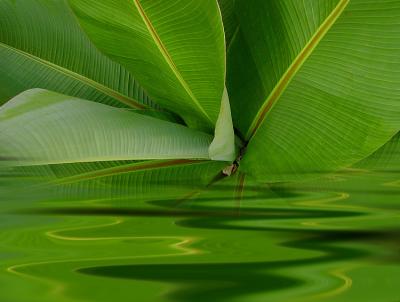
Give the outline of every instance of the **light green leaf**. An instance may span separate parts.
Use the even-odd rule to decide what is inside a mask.
[[[229,101],[229,97],[226,89],[224,89],[223,97],[221,103],[220,115],[217,121],[216,126],[214,139],[209,148],[209,155],[212,160],[227,161],[233,161],[236,157],[235,136],[233,126]]]
[[[218,116],[225,80],[225,50],[224,35],[221,16],[215,0],[96,0],[68,0],[82,26],[96,46],[104,53],[130,70],[157,103],[183,117],[187,123],[194,127],[212,132]]]
[[[123,67],[104,56],[94,47],[79,26],[69,7],[64,0],[1,0],[0,8],[0,105],[16,95],[30,88],[43,88],[118,107],[130,107],[140,109],[153,105],[144,91],[130,74]]]
[[[398,18],[400,11],[400,3],[393,1],[351,0],[259,1],[237,1],[236,6],[240,27],[228,55],[228,86],[235,125],[242,133],[248,142],[247,151],[241,164],[241,170],[252,174],[265,181],[282,181],[301,178],[306,174],[325,172],[348,166],[371,154],[392,137],[400,128],[400,103],[398,99],[400,82],[400,25]]]
[[[137,114],[121,108],[114,108],[109,106],[75,98],[40,89],[32,89],[17,96],[0,108],[0,157],[10,163],[18,165],[31,165],[65,163],[124,160],[165,159],[209,159],[208,147],[211,142],[211,136],[176,124]]]

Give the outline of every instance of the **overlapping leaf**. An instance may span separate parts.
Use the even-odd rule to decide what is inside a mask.
[[[354,167],[356,168],[376,170],[383,171],[396,172],[400,171],[400,132],[388,142],[378,150],[368,157],[357,163]]]
[[[82,26],[96,46],[111,58],[120,63],[130,70],[158,104],[181,115],[187,123],[194,127],[212,132],[218,117],[224,87],[225,73],[225,52],[224,35],[221,17],[216,0],[125,0],[121,1],[111,0],[69,0],[71,5]]]
[[[236,16],[235,5],[235,1],[237,0],[218,0],[218,4],[219,4],[223,20],[225,34],[227,47],[228,48],[233,37],[237,31],[238,29],[238,24]]]
[[[2,198],[21,201],[25,199],[31,200],[50,201],[60,200],[69,201],[98,200],[110,200],[115,204],[125,200],[127,205],[131,205],[134,200],[136,205],[141,200],[174,200],[181,198],[189,197],[198,190],[202,190],[215,179],[225,164],[217,161],[176,160],[152,161],[138,162],[122,161],[60,164],[11,167],[8,171],[0,167],[0,179],[3,184],[4,191]],[[20,186],[23,181],[23,188]]]
[[[125,107],[142,108],[152,104],[148,97],[129,72],[100,53],[91,43],[79,26],[70,9],[64,0],[2,0],[0,6],[0,104],[7,101],[19,93],[31,88],[41,88],[48,89],[62,93],[119,107]]]
[[[17,96],[0,108],[0,157],[7,163],[18,165],[32,165],[123,160],[164,159],[209,159],[208,147],[212,139],[210,135],[176,124],[137,114],[124,109],[116,108],[63,95],[40,89],[32,89]]]
[[[372,153],[392,137],[400,128],[400,104],[398,97],[398,88],[400,84],[400,26],[398,19],[400,12],[400,3],[388,0],[376,1],[369,0],[251,1],[236,1],[240,28],[230,49],[228,63],[228,88],[231,98],[234,121],[249,143],[240,169],[267,181],[282,181],[300,177],[305,174],[329,171],[350,165]]]
[[[376,151],[400,129],[400,104],[397,97],[400,80],[400,26],[396,20],[400,12],[400,4],[389,0],[376,1],[366,0],[255,1],[235,0],[178,1],[144,0],[69,0],[80,23],[96,46],[105,54],[125,66],[126,70],[103,55],[94,47],[82,31],[63,0],[41,1],[1,1],[0,62],[0,102],[27,88],[42,87],[114,106],[142,109],[154,106],[127,70],[137,77],[160,105],[182,116],[188,126],[215,134],[214,140],[210,135],[161,120],[177,120],[162,113],[151,113],[156,119],[128,111],[39,90],[32,90],[20,95],[0,109],[0,160],[19,165],[32,165],[86,162],[95,166],[101,161],[157,159],[167,159],[166,165],[187,164],[186,159],[207,159],[231,161],[236,157],[228,92],[223,95],[225,76],[225,47],[221,16],[225,25],[225,37],[229,45],[227,85],[231,98],[234,123],[246,141],[246,149],[242,151],[241,171],[255,176],[262,181],[285,181],[309,174],[325,172],[351,165]],[[164,161],[132,163],[138,170],[164,166]]]

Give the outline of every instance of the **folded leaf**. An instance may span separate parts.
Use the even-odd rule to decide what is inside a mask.
[[[400,25],[398,18],[400,11],[400,2],[388,0],[376,1],[368,0],[248,1],[238,0],[236,6],[240,27],[228,55],[228,86],[235,125],[247,139],[247,151],[241,164],[241,169],[267,181],[283,181],[301,177],[305,174],[325,172],[350,165],[372,153],[392,137],[400,128],[400,106],[398,88],[400,84]]]
[[[96,49],[83,32],[68,6],[64,0],[2,0],[0,6],[0,105],[16,95],[30,88],[43,88],[118,107],[144,108],[153,105],[144,91],[133,77],[123,67],[107,58]]]
[[[32,89],[17,96],[0,108],[0,158],[7,163],[17,165],[31,165],[65,163],[124,160],[165,159],[209,159],[208,148],[212,138],[207,134],[179,125],[131,112],[125,109],[115,108],[109,106],[75,98],[40,89]]]
[[[357,163],[353,166],[354,168],[376,170],[381,171],[396,172],[400,171],[400,133],[396,134],[391,140],[379,149],[370,156]]]
[[[235,135],[234,133],[230,107],[228,94],[226,88],[224,91],[223,98],[221,104],[220,114],[216,124],[215,135],[213,141],[210,146],[209,149],[210,158],[213,160],[228,161],[233,162],[236,156]]]
[[[82,26],[96,46],[104,53],[114,60],[120,63],[133,73],[149,94],[158,104],[182,116],[189,125],[212,133],[218,116],[225,80],[225,52],[224,35],[221,17],[216,0],[100,0],[68,0]]]

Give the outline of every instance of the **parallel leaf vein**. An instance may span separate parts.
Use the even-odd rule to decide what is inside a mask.
[[[269,95],[256,115],[245,137],[247,142],[248,142],[252,139],[270,111],[282,95],[288,85],[293,78],[321,41],[342,14],[351,0],[340,0],[336,7],[321,25],[309,41],[283,75],[275,87]]]
[[[204,163],[206,161],[202,160],[175,159],[177,160],[167,160],[147,161],[136,163],[115,167],[103,169],[74,176],[63,178],[56,182],[62,184],[70,183],[99,178],[133,172],[155,169],[185,165],[200,163]]]
[[[180,83],[193,102],[200,110],[205,117],[209,121],[213,124],[213,122],[196,97],[178,69],[170,54],[159,36],[150,19],[147,15],[140,2],[140,0],[133,0],[135,6],[143,20],[150,34],[162,55],[165,60]]]
[[[39,64],[47,67],[67,76],[85,84],[119,101],[124,104],[137,109],[146,109],[149,107],[146,105],[141,103],[134,99],[128,97],[116,91],[93,80],[60,66],[43,59],[21,50],[0,42],[0,46],[5,48],[11,51],[27,58]]]

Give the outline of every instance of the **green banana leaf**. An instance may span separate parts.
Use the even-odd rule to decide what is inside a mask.
[[[218,2],[221,12],[223,20],[225,35],[227,48],[229,48],[230,43],[233,37],[238,29],[238,23],[236,18],[235,5],[235,1],[237,0],[218,0]]]
[[[78,21],[64,0],[5,0],[0,3],[0,102],[4,101],[27,88],[40,87],[64,93],[73,97],[39,89],[30,90],[17,96],[0,108],[0,164],[25,166],[56,165],[73,165],[95,175],[104,162],[117,167],[121,161],[132,160],[133,169],[154,171],[164,167],[198,164],[199,160],[240,161],[240,175],[248,174],[261,181],[274,182],[293,180],[350,166],[372,154],[371,159],[394,148],[392,142],[379,149],[400,130],[400,104],[397,93],[400,82],[400,25],[396,20],[400,6],[392,1],[346,0],[273,1],[215,0],[196,1],[126,0],[69,0]],[[245,143],[237,159],[233,125]],[[159,105],[152,102],[135,79],[139,81]],[[225,92],[225,51],[227,51],[227,75]],[[178,124],[183,123],[175,114],[181,116],[190,128]],[[227,163],[214,163],[223,170]],[[227,171],[236,171],[233,164]]]
[[[230,96],[234,123],[246,140],[247,148],[240,167],[241,171],[248,173],[263,181],[283,181],[301,178],[308,174],[327,172],[351,165],[374,152],[400,130],[400,104],[398,96],[398,88],[400,84],[400,24],[398,20],[400,5],[395,1],[344,0],[276,1],[256,0],[252,1],[238,0],[236,6],[239,27],[228,53],[228,66],[227,85]]]
[[[31,201],[63,201],[74,202],[93,200],[93,201],[108,200],[113,201],[113,204],[126,200],[126,205],[132,205],[131,201],[135,201],[135,206],[142,200],[175,200],[180,197],[184,200],[202,190],[217,179],[225,163],[216,161],[180,160],[153,160],[140,162],[122,161],[81,163],[23,166],[4,167],[0,168],[0,178],[4,192],[2,197],[20,202],[25,199]]]
[[[212,139],[210,135],[180,125],[131,112],[125,109],[112,107],[63,95],[40,89],[31,89],[17,96],[0,108],[0,154],[4,163],[11,165],[37,165],[67,163],[123,160],[168,159],[209,159],[208,149]]]
[[[218,117],[223,93],[225,78],[225,47],[223,25],[217,2],[213,0],[124,0],[120,1],[112,0],[69,0],[70,4],[81,24],[90,38],[98,48],[112,59],[120,63],[133,73],[149,94],[158,104],[180,115],[190,126],[212,133]]]
[[[91,43],[80,27],[67,4],[64,0],[1,0],[0,8],[0,105],[16,95],[28,89],[35,88],[49,89],[61,93],[118,107],[129,107],[140,109],[155,106],[141,87],[128,71],[99,52]]]
[[[392,139],[379,149],[370,156],[355,164],[354,168],[362,169],[375,170],[390,172],[396,172],[400,171],[400,131],[399,133],[392,138]]]

